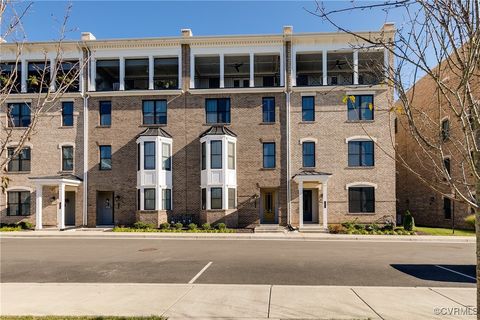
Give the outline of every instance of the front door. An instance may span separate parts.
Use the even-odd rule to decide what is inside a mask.
[[[312,222],[312,190],[303,190],[303,221],[306,222]]]
[[[97,225],[113,225],[113,192],[109,192],[99,191],[97,194]]]
[[[275,207],[274,192],[266,192],[264,193],[263,202],[263,223],[274,223],[275,221]]]
[[[65,194],[65,225],[70,226],[74,226],[75,224],[75,192],[73,191],[66,191]]]

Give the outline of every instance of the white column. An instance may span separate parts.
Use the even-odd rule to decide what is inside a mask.
[[[224,88],[224,53],[220,54],[220,63],[219,61],[220,67],[220,88]]]
[[[80,58],[78,66],[79,66],[79,72],[78,76],[79,86],[79,92],[83,92],[84,80],[84,68],[85,66],[83,58]]]
[[[325,49],[323,49],[322,54],[322,68],[323,80],[323,84],[324,86],[328,85],[328,81],[327,66],[327,50]]]
[[[285,64],[286,66],[285,59],[284,50],[281,50],[280,55],[280,86],[284,86],[285,84],[284,77],[285,79]]]
[[[91,55],[90,66],[91,66],[89,83],[90,85],[89,91],[96,91],[96,59],[92,56]]]
[[[195,57],[193,53],[191,53],[190,56],[190,88],[193,89],[195,88]]]
[[[153,90],[154,88],[154,60],[153,56],[149,56],[149,87],[148,85],[149,90]]]
[[[142,187],[140,190],[140,200],[139,198],[140,203],[139,206],[140,210],[144,210],[144,190]]]
[[[55,81],[56,75],[56,62],[55,58],[50,58],[49,64],[50,62],[50,80],[49,78],[50,84],[50,91],[54,92],[56,89],[56,85]]]
[[[124,77],[125,79],[125,58],[120,56],[119,61],[120,66],[119,71],[119,90],[121,91],[125,90]]]
[[[389,51],[386,49],[384,49],[384,64],[385,80],[388,79],[390,70],[389,55]]]
[[[163,188],[162,188],[157,185],[156,190],[156,197],[155,210],[162,210],[164,209],[162,205],[163,203],[162,199],[163,197],[163,191],[162,193]]]
[[[358,85],[358,80],[359,76],[358,69],[358,50],[354,50],[353,53],[353,62],[354,74],[353,83],[354,85]]]
[[[35,211],[36,215],[36,225],[35,229],[39,230],[43,228],[42,223],[43,225],[42,218],[42,213],[43,205],[42,201],[43,193],[43,186],[41,185],[37,185],[36,188],[36,207]]]
[[[210,187],[206,187],[206,210],[211,210],[211,192]]]
[[[299,181],[298,184],[298,190],[299,194],[298,196],[299,202],[298,200],[299,212],[299,226],[300,228],[303,227],[303,181]]]
[[[59,198],[60,212],[58,226],[59,229],[65,229],[65,184],[63,183],[62,182],[59,186]]]
[[[254,53],[250,53],[250,72],[249,87],[253,87],[255,86],[254,81]]]
[[[27,91],[27,85],[28,67],[28,62],[24,59],[22,59],[21,62],[21,91],[22,93],[26,93]]]
[[[328,228],[328,218],[327,199],[327,182],[323,182],[325,183],[322,183],[322,191],[323,195],[322,199],[323,205],[323,227],[326,231]]]
[[[184,88],[183,87],[183,82],[182,84],[183,79],[182,70],[182,59],[181,48],[180,51],[178,55],[178,84],[177,88],[180,89]]]

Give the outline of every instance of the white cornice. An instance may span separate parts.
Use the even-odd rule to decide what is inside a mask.
[[[183,91],[179,89],[177,90],[144,90],[110,91],[92,91],[88,92],[88,95],[95,97],[119,96],[151,96],[174,95],[179,95],[183,93]]]

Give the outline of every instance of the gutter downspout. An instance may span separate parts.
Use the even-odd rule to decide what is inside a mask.
[[[85,81],[85,76],[81,81],[83,82],[81,94],[83,101],[83,164],[83,207],[82,222],[84,227],[86,227],[88,223],[88,218],[87,220],[88,212],[87,214],[88,208],[88,148],[89,134],[88,127],[89,129],[88,120],[88,102],[89,96],[87,92],[86,88],[89,83],[90,77],[90,64],[87,62],[90,57],[90,53],[87,46],[85,47],[85,51],[81,50],[87,55],[87,61],[84,60],[84,64],[83,65],[84,71],[83,71],[86,76],[87,81]],[[85,66],[88,71],[85,72]]]
[[[290,229],[291,223],[291,184],[290,180],[291,166],[290,143],[290,123],[291,93],[288,89],[288,85],[286,93],[285,91],[286,97],[286,135],[287,143],[286,147],[287,159],[286,158],[287,164],[287,178],[286,176],[287,182],[287,225]]]

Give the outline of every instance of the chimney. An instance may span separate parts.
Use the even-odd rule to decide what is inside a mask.
[[[0,37],[0,43],[5,43],[8,41],[6,40],[2,37]]]
[[[81,35],[81,40],[84,41],[96,40],[96,37],[90,32],[82,32]]]
[[[187,29],[189,28],[185,29],[181,29],[182,38],[183,37],[192,37],[192,33],[191,29]]]
[[[293,34],[293,26],[284,26],[283,29],[283,35],[285,36],[289,36]]]
[[[394,32],[396,31],[395,26],[396,25],[392,22],[387,22],[382,26],[381,31],[382,31],[386,33],[389,32]]]

